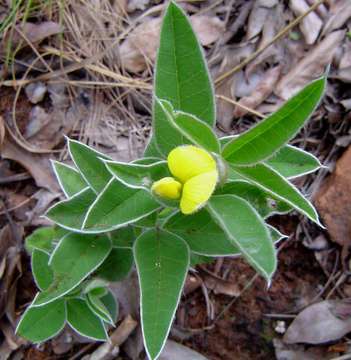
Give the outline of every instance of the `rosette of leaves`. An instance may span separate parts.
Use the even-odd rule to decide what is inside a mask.
[[[140,302],[141,322],[146,352],[150,359],[157,359],[167,338],[189,268],[199,262],[221,256],[243,256],[255,270],[270,282],[277,266],[275,243],[284,236],[264,222],[270,215],[295,210],[319,225],[318,216],[310,201],[288,180],[317,170],[321,165],[314,156],[287,144],[297,133],[311,115],[322,97],[326,82],[325,77],[315,80],[289,100],[277,111],[244,133],[219,139],[215,133],[215,101],[212,84],[202,50],[187,18],[179,6],[171,1],[164,15],[155,75],[153,102],[153,134],[143,158],[129,163],[118,162],[77,141],[68,139],[68,148],[75,167],[53,161],[53,167],[66,198],[49,209],[46,216],[55,223],[56,227],[39,229],[27,239],[26,246],[32,257],[32,270],[39,292],[22,317],[17,329],[18,333],[34,342],[42,342],[57,334],[66,323],[79,333],[97,340],[106,340],[108,326],[115,324],[117,317],[117,303],[108,289],[109,282],[119,281],[128,274],[135,263],[139,278],[141,298]],[[169,154],[180,146],[194,147],[213,160],[210,171],[212,175],[198,179],[185,189],[187,177],[183,182],[176,175],[185,169],[172,170]],[[185,211],[179,206],[185,191],[195,206]],[[184,167],[179,160],[175,167]]]

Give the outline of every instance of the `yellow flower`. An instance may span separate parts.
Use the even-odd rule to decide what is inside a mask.
[[[168,156],[168,166],[170,171],[174,178],[168,177],[155,182],[152,187],[152,191],[158,195],[170,199],[178,199],[180,196],[180,209],[183,214],[190,214],[201,208],[208,200],[215,189],[218,179],[218,172],[216,162],[214,158],[209,153],[202,149],[191,145],[185,145],[176,148],[171,151]]]
[[[181,194],[182,184],[171,177],[165,177],[153,183],[151,190],[157,195],[168,199],[176,200],[180,198]]]

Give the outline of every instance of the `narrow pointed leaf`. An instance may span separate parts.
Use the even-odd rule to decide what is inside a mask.
[[[87,304],[92,312],[102,320],[107,323],[114,325],[114,321],[111,316],[108,310],[105,306],[104,303],[101,302],[100,297],[90,293],[88,293],[86,299]]]
[[[51,259],[50,265],[54,273],[54,278],[52,283],[46,290],[39,294],[36,300],[35,306],[43,305],[67,294],[83,281],[86,277],[98,268],[108,256],[111,250],[111,240],[106,236],[89,235],[85,234],[72,233],[63,238],[55,251]]]
[[[84,144],[74,140],[68,139],[68,145],[69,151],[73,161],[85,180],[96,193],[99,193],[104,188],[111,178],[111,174],[109,172],[106,168],[103,161],[100,159],[109,159],[106,155],[102,154],[90,147]]]
[[[80,173],[74,168],[66,164],[55,161],[52,161],[53,168],[61,188],[66,196],[66,197],[70,197],[74,195],[89,186]]]
[[[141,235],[136,241],[134,249],[134,255],[137,266],[141,293],[141,311],[142,327],[146,349],[150,359],[156,359],[160,353],[166,341],[172,322],[181,294],[189,264],[189,249],[185,242],[177,236],[162,230],[149,230]]]
[[[228,182],[221,187],[216,191],[216,194],[229,194],[236,195],[248,201],[258,212],[261,216],[265,218],[273,214],[283,214],[288,212],[292,210],[292,207],[285,202],[269,193],[261,188],[253,184],[249,183],[245,180],[246,181],[234,181]]]
[[[20,321],[15,332],[20,336],[29,340],[33,343],[38,343],[43,342],[55,336],[63,329],[66,318],[66,311],[64,299],[59,299],[51,303],[41,307],[35,307],[31,306],[27,308]]]
[[[34,249],[31,260],[31,266],[34,279],[36,284],[41,291],[45,290],[49,287],[53,280],[53,272],[51,268],[48,263],[50,257],[47,253],[37,249]]]
[[[110,315],[113,321],[113,323],[116,323],[118,319],[119,313],[119,306],[117,301],[115,297],[111,292],[112,291],[108,291],[107,294],[100,298],[101,301],[105,306],[109,312]]]
[[[212,197],[208,203],[207,207],[214,219],[233,243],[238,248],[249,263],[262,275],[266,278],[269,283],[276,269],[277,263],[276,255],[274,247],[268,228],[258,214],[250,204],[243,199],[233,195],[218,195]]]
[[[71,299],[67,301],[67,320],[69,324],[75,331],[84,336],[98,341],[103,341],[107,340],[107,336],[105,328],[103,323],[100,318],[93,313],[85,301],[81,299]]]
[[[311,154],[307,152],[292,146],[287,145],[287,146],[282,147],[279,151],[266,161],[267,164],[279,173],[286,178],[293,178],[307,174],[317,170],[321,167],[321,164],[317,158]]]
[[[150,192],[142,189],[134,189],[126,186],[117,180],[113,179],[99,195],[88,211],[83,225],[82,230],[88,232],[105,232],[119,228],[143,218],[160,208],[160,204],[154,199]]]
[[[160,45],[158,53],[155,77],[155,95],[159,98],[170,101],[174,109],[190,113],[212,126],[215,120],[215,112],[214,97],[209,75],[202,50],[187,18],[179,6],[177,6],[174,2],[170,2],[163,20],[160,38]],[[156,140],[158,151],[165,155],[176,146],[181,144],[181,136],[174,133],[173,128],[167,121],[163,112],[159,105],[154,101],[153,121],[154,137]]]
[[[130,272],[133,265],[133,254],[131,249],[117,248],[111,250],[109,255],[103,263],[99,268],[96,273],[96,275],[104,279],[109,281],[114,282],[120,281],[126,277],[127,277]]]
[[[267,118],[263,120],[257,125],[235,139],[229,142],[223,149],[222,156],[229,162],[234,165],[251,165],[268,158],[271,156],[292,138],[293,138],[313,112],[318,104],[324,92],[326,81],[324,77],[312,82],[308,85],[296,95],[285,103],[279,110]]]
[[[284,201],[319,225],[320,225],[317,212],[311,203],[291,184],[278,173],[265,164],[261,163],[253,167],[237,167],[231,166],[232,170],[238,173],[254,184],[275,197]]]
[[[105,163],[107,168],[111,174],[126,185],[135,188],[149,189],[153,182],[170,175],[166,161],[158,161],[148,165],[132,163],[115,162],[111,161],[106,161]]]
[[[56,204],[47,211],[46,216],[48,218],[64,228],[75,231],[80,231],[84,220],[89,209],[95,200],[96,196],[94,192],[89,188],[88,188],[76,194],[70,198],[62,201]]]
[[[194,116],[194,115],[180,111],[174,111],[174,110],[170,102],[156,98],[155,100],[163,110],[167,120],[173,128],[182,138],[181,143],[184,144],[192,144],[205,149],[210,152],[220,153],[220,145],[217,139],[217,137],[212,128],[207,124]]]

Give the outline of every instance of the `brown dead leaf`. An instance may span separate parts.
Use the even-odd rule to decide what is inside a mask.
[[[314,48],[307,53],[305,57],[284,76],[278,83],[276,87],[275,93],[279,96],[284,99],[290,98],[306,85],[309,82],[319,76],[325,71],[325,67],[330,64],[337,49],[345,36],[345,30],[339,30],[331,33]]]
[[[167,340],[165,346],[160,355],[159,360],[173,360],[177,359],[186,360],[206,360],[208,359],[199,353],[183,345],[177,343],[171,340]]]
[[[330,11],[330,16],[325,25],[323,29],[322,35],[325,35],[333,31],[341,28],[351,17],[351,10],[350,1],[348,0],[339,0],[341,1],[336,1],[334,2],[334,6],[331,6]]]
[[[143,71],[147,68],[148,64],[152,64],[156,58],[157,49],[159,45],[159,37],[161,22],[161,18],[148,18],[140,25],[135,28],[121,45],[119,50],[122,63],[127,70],[134,73]],[[202,45],[207,46],[219,39],[219,37],[224,33],[224,24],[219,18],[202,15],[193,15],[190,18],[195,31]]]
[[[351,331],[351,304],[350,300],[328,300],[310,306],[301,312],[295,319],[289,327],[284,336],[283,341],[288,344],[295,343],[320,344],[332,341],[338,340],[346,334]]]
[[[53,35],[60,33],[62,29],[61,25],[55,22],[49,21],[45,21],[40,23],[35,23],[27,22],[22,25],[18,25],[15,29],[16,30],[13,34],[12,38],[5,36],[2,43],[3,46],[0,49],[0,54],[4,54],[5,50],[5,45],[10,39],[12,48],[23,47],[27,46],[27,40],[31,43],[38,43],[47,38]]]
[[[323,24],[322,20],[319,17],[316,12],[312,12],[306,16],[299,24],[301,32],[303,33],[306,43],[310,45],[315,43],[322,28]],[[289,6],[295,14],[295,15],[299,16],[307,12],[310,6],[308,4],[305,0],[290,0]]]
[[[197,14],[190,17],[191,22],[194,29],[198,37],[200,42],[203,46],[207,46],[213,43],[219,39],[224,32],[225,28],[224,29],[224,24],[218,17],[203,15],[197,15]]]
[[[327,360],[335,358],[335,354],[328,353],[326,349],[322,347],[311,347],[307,348],[303,345],[291,345],[285,344],[282,340],[278,339],[273,339],[273,343],[275,351],[276,360]]]
[[[269,69],[260,81],[253,92],[248,96],[244,97],[240,99],[239,104],[252,109],[256,109],[272,92],[279,78],[281,71],[281,66],[276,66],[275,68]],[[242,107],[238,105],[235,109],[234,113],[234,117],[240,117],[245,115],[248,111]]]
[[[237,283],[230,282],[210,274],[211,273],[207,273],[203,275],[204,282],[206,287],[209,289],[214,290],[212,291],[216,294],[221,294],[233,297],[236,297],[240,295],[240,291],[239,287]]]
[[[59,186],[57,182],[49,160],[51,158],[47,155],[37,154],[31,153],[22,148],[10,139],[5,139],[2,150],[1,155],[3,158],[10,159],[19,163],[31,174],[35,181],[38,187],[43,187],[54,193],[59,192]]]
[[[5,128],[4,121],[2,116],[0,116],[0,151],[1,151],[5,136]]]
[[[351,146],[348,149],[338,161],[333,173],[322,185],[315,197],[315,204],[328,230],[328,232],[332,240],[342,246],[349,246],[351,243],[351,201],[350,197],[351,177]]]
[[[276,0],[271,1],[263,0],[259,0],[255,2],[250,14],[248,21],[246,36],[247,40],[253,39],[255,37],[260,34],[267,20],[267,17],[269,13],[271,8],[277,4]]]

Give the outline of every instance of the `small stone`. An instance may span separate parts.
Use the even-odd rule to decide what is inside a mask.
[[[47,90],[46,85],[42,82],[38,82],[34,83],[30,83],[30,84],[26,86],[25,91],[27,97],[31,103],[36,104],[43,100]]]

